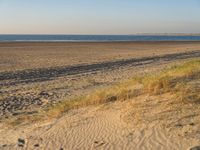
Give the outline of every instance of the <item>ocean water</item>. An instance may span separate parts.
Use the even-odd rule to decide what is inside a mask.
[[[200,36],[182,36],[184,35],[178,36],[163,36],[153,35],[155,36],[149,35],[0,35],[0,42],[7,41],[11,41],[9,42],[16,41],[70,41],[77,42],[82,41],[86,42],[95,41],[103,42],[104,41],[200,41]]]

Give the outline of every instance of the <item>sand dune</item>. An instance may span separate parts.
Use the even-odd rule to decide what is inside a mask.
[[[90,107],[78,110],[74,110],[61,118],[47,125],[42,126],[38,127],[22,127],[16,131],[10,132],[1,133],[0,142],[5,141],[11,145],[6,146],[5,149],[20,149],[17,143],[17,137],[21,137],[25,139],[25,144],[23,149],[46,149],[51,150],[60,149],[73,150],[77,149],[81,150],[90,149],[104,149],[119,150],[123,149],[146,150],[185,150],[190,147],[198,144],[199,141],[196,139],[189,139],[181,137],[176,134],[172,134],[169,130],[164,128],[161,124],[157,123],[151,123],[139,126],[129,122],[126,117],[127,113],[132,111],[131,101],[124,102],[118,102],[101,106]],[[29,132],[25,131],[28,130]]]

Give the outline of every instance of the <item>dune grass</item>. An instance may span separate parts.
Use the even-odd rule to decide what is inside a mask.
[[[168,92],[175,94],[182,99],[191,98],[199,99],[199,89],[192,87],[186,83],[200,79],[200,59],[197,60],[193,60],[177,66],[173,66],[163,70],[157,74],[147,74],[141,77],[135,77],[132,79],[104,89],[99,90],[89,95],[80,97],[72,100],[64,100],[52,107],[49,107],[46,111],[50,118],[58,116],[63,113],[71,109],[83,107],[91,105],[96,105],[116,101],[121,101],[133,98],[133,97],[138,96],[144,94],[162,94]],[[194,90],[191,92],[192,88]]]
[[[200,79],[200,60],[193,60],[178,66],[173,66],[169,68],[165,69],[160,73],[158,74],[148,75],[142,79],[142,84],[144,85],[144,89],[147,93],[154,94],[159,94],[167,92],[171,92],[176,91],[181,89],[179,88],[184,88],[186,87],[186,83],[193,80]]]
[[[14,124],[29,121],[33,121],[46,120],[58,117],[70,110],[86,106],[102,104],[115,101],[122,101],[135,98],[134,97],[146,94],[153,95],[157,95],[167,93],[174,94],[175,98],[181,100],[185,102],[200,102],[200,88],[196,82],[200,80],[200,59],[196,59],[185,63],[181,65],[177,65],[167,68],[163,69],[161,72],[148,74],[141,76],[134,77],[133,79],[115,85],[104,89],[98,90],[88,95],[69,100],[63,100],[53,106],[49,106],[44,110],[34,116],[22,117],[17,119]],[[194,84],[191,83],[194,82]]]

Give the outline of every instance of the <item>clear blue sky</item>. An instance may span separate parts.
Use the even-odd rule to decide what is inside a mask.
[[[124,34],[147,33],[200,33],[200,0],[0,0],[0,34],[73,34]]]

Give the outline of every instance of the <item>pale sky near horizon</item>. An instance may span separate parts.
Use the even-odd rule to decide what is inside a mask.
[[[0,34],[125,34],[148,33],[200,33],[200,0],[0,0]]]

